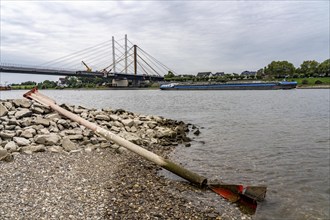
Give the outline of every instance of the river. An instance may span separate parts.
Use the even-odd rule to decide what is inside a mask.
[[[200,128],[201,134],[193,139],[190,147],[178,147],[171,155],[172,160],[180,162],[186,167],[211,179],[215,178],[231,183],[241,183],[245,185],[267,185],[268,189],[265,201],[260,204],[254,217],[256,219],[330,219],[330,152],[329,105],[330,89],[314,89],[308,90],[296,89],[294,90],[249,91],[171,91],[149,90],[45,90],[41,92],[53,98],[59,103],[65,103],[97,108],[122,108],[129,111],[146,114],[158,115],[191,123],[196,125]],[[14,98],[20,98],[25,91],[1,91],[1,99]]]

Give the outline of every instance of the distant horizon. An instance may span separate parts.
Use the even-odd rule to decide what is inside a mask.
[[[46,80],[55,81],[59,81],[60,78],[63,78],[67,76],[58,76],[44,75],[32,74],[12,73],[8,73],[0,72],[0,85],[5,86],[3,85],[18,84],[26,82],[31,81],[38,83],[40,83]],[[256,70],[242,70],[244,71],[238,73],[236,72],[215,71],[201,71],[197,72],[194,74],[186,74],[182,73],[180,74],[178,73],[174,75],[192,75],[197,76],[198,73],[203,73],[210,72],[214,74],[218,72],[224,72],[224,74],[236,74],[240,75],[244,72],[246,71],[251,72],[256,72],[260,69],[261,69],[265,68],[268,64],[267,65],[263,67]],[[18,75],[22,76],[18,78],[12,76],[12,74]],[[323,62],[324,61],[328,59],[326,59],[322,61],[315,60],[319,63]],[[16,81],[11,82],[10,79],[14,79]],[[301,65],[297,66],[294,67],[297,68]],[[280,60],[278,61],[282,61],[284,60]],[[22,65],[20,66],[24,66],[26,65]]]

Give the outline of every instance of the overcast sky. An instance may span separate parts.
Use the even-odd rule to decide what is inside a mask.
[[[321,62],[329,58],[329,1],[200,1],[15,1],[1,0],[1,63],[11,63],[37,65],[108,40],[113,36],[117,39],[122,39],[126,33],[129,39],[179,74],[195,74],[201,71],[240,73],[245,70],[257,70],[264,67],[274,60],[287,60],[297,67],[305,60],[315,60]],[[7,74],[1,73],[1,84],[32,80],[40,82],[46,79],[55,80],[59,77],[41,76],[28,76],[20,74]]]

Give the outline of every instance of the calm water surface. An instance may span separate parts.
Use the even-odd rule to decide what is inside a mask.
[[[330,155],[329,104],[330,90],[297,90],[282,91],[175,91],[141,90],[71,91],[40,91],[60,102],[97,108],[122,108],[129,111],[147,114],[159,115],[195,124],[201,128],[201,136],[195,137],[190,148],[179,147],[171,156],[172,160],[182,163],[186,167],[211,179],[215,178],[232,183],[242,183],[248,185],[253,185],[263,184],[268,186],[266,201],[260,204],[254,219],[330,219]],[[1,99],[20,98],[25,91],[6,91],[1,93]]]

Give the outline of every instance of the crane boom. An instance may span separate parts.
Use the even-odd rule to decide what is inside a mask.
[[[82,63],[87,69],[87,72],[92,72],[92,70],[83,60]]]

